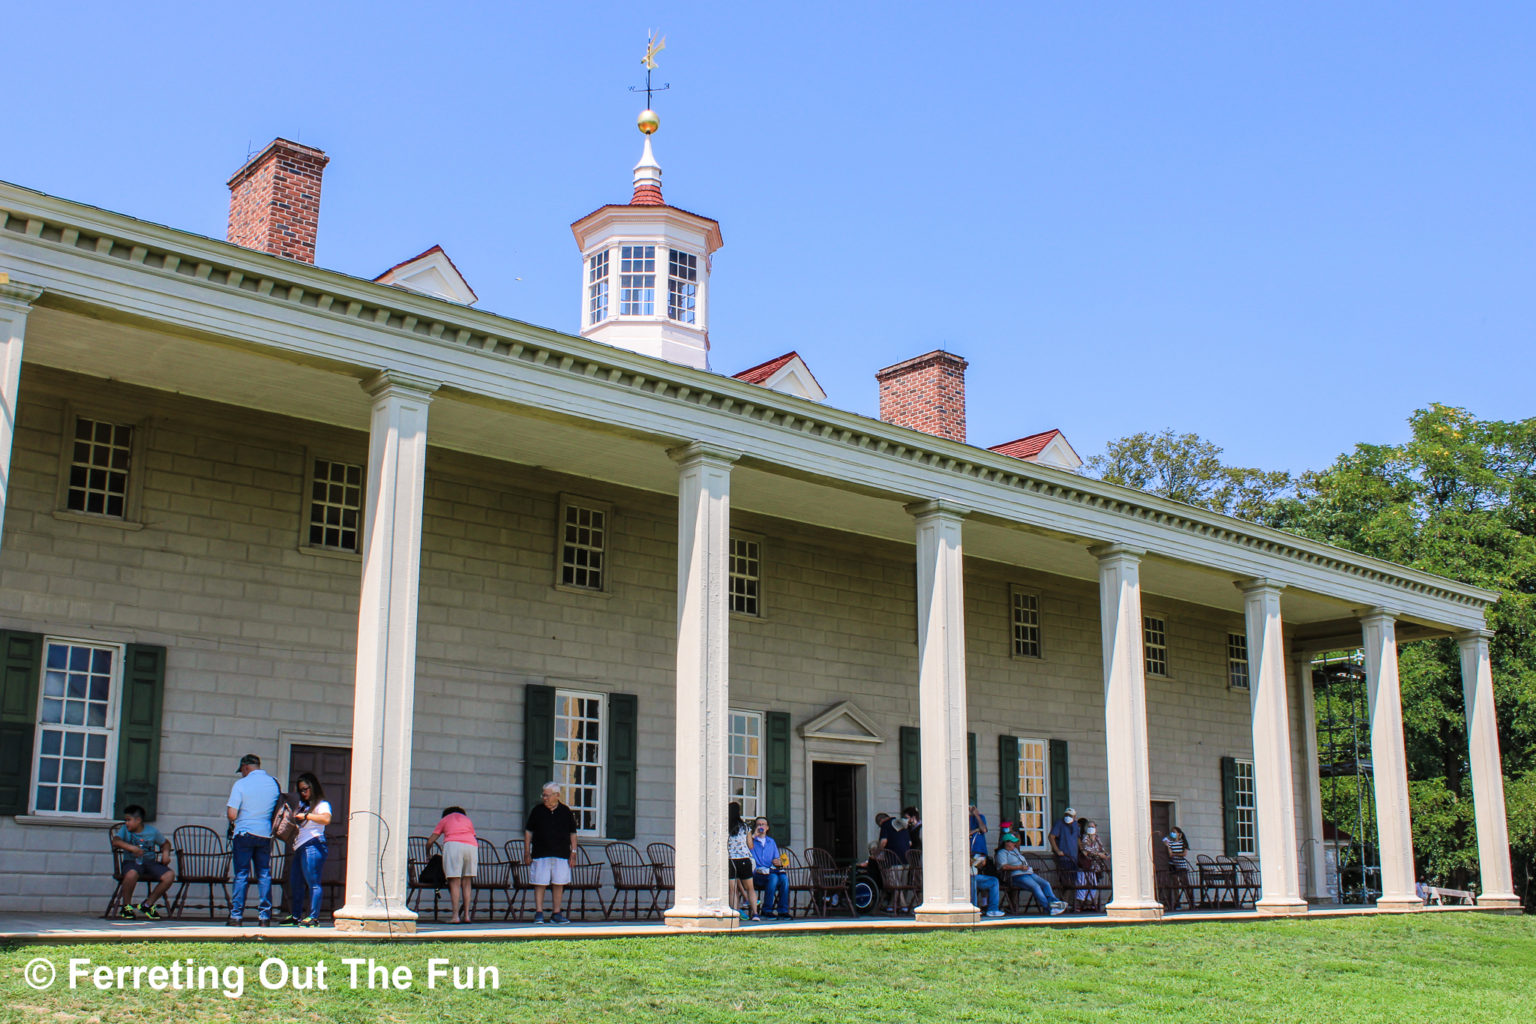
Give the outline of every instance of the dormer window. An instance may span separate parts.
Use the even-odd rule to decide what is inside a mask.
[[[588,281],[588,309],[589,323],[594,325],[608,317],[609,270],[609,250],[604,250],[594,254],[589,258]]]
[[[670,319],[689,324],[695,323],[697,288],[697,257],[692,254],[673,249],[669,253],[668,302],[667,314]]]
[[[621,247],[621,282],[619,315],[653,315],[655,302],[655,245],[626,245]]]

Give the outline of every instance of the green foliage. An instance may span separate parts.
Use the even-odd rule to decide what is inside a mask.
[[[1228,466],[1220,462],[1221,448],[1191,433],[1176,435],[1170,428],[1156,434],[1143,432],[1110,442],[1104,454],[1092,457],[1087,463],[1088,471],[1106,481],[1133,487],[1170,499],[1232,515],[1255,519],[1292,485],[1289,473]]]

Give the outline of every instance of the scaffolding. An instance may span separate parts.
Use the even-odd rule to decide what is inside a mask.
[[[1326,655],[1315,661],[1312,676],[1315,703],[1319,778],[1324,829],[1322,844],[1328,889],[1336,901],[1347,904],[1372,904],[1381,896],[1380,865],[1369,720],[1367,681],[1360,652]]]

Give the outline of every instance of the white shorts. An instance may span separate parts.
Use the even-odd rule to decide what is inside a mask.
[[[531,865],[530,881],[534,886],[555,885],[568,885],[572,879],[568,859],[554,857],[534,858]]]
[[[475,875],[478,870],[478,845],[451,841],[446,841],[442,844],[443,852],[444,875],[449,878],[461,878]]]

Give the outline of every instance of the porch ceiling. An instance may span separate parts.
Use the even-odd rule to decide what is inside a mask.
[[[116,311],[50,303],[46,297],[28,318],[25,360],[86,375],[360,431],[368,430],[370,403],[359,384],[379,368],[321,359],[283,359],[222,337],[171,332]],[[430,443],[449,449],[664,494],[675,494],[676,471],[665,450],[680,440],[596,428],[573,415],[510,406],[458,392],[444,392],[433,402]],[[913,525],[902,504],[923,496],[840,486],[747,461],[733,472],[732,503],[737,509],[905,544],[913,544]],[[1096,561],[1087,551],[1090,540],[977,518],[966,524],[965,541],[967,556],[1083,580],[1097,579]],[[1242,611],[1242,599],[1229,574],[1183,562],[1149,556],[1142,566],[1143,589],[1151,599],[1163,597],[1233,612]],[[1351,621],[1354,609],[1344,601],[1291,589],[1283,596],[1286,621],[1320,637]]]

